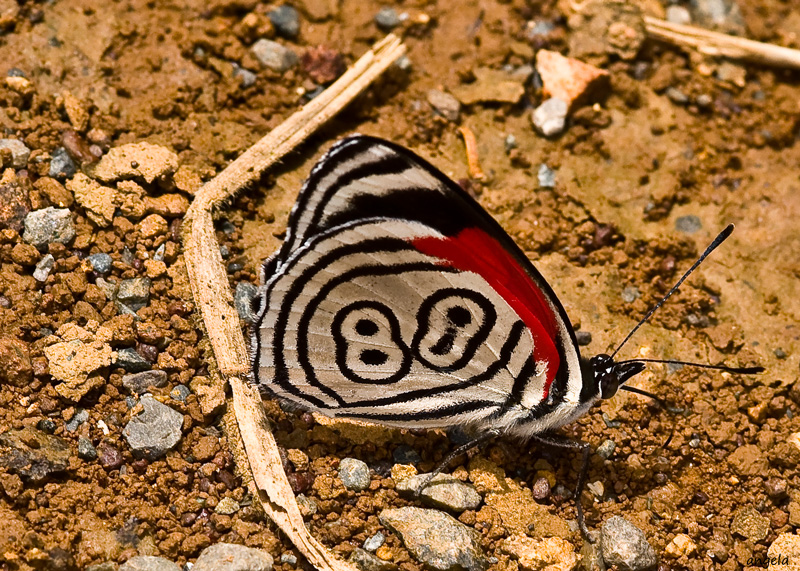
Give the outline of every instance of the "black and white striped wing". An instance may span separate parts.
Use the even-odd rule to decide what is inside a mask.
[[[405,427],[438,427],[464,423],[512,428],[524,424],[530,432],[568,422],[580,400],[581,386],[577,349],[565,314],[549,287],[492,219],[477,204],[437,170],[404,149],[369,137],[354,137],[340,142],[315,166],[293,209],[284,246],[264,265],[258,320],[253,342],[255,373],[258,383],[277,396],[328,415],[363,419]]]

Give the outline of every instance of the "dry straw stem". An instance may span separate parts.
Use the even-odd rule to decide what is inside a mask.
[[[255,497],[259,499],[264,510],[313,566],[322,571],[354,571],[354,567],[336,558],[308,532],[287,479],[257,390],[246,381],[250,368],[247,346],[233,301],[213,225],[213,211],[221,207],[242,188],[258,180],[262,173],[295,148],[319,127],[342,109],[406,52],[398,37],[389,35],[358,60],[343,76],[321,94],[250,148],[218,175],[202,187],[195,197],[184,220],[184,257],[194,300],[198,306],[220,374],[231,386],[232,398],[223,421],[239,465]]]
[[[675,24],[645,15],[644,19],[647,33],[652,38],[682,47],[687,47],[695,49],[700,53],[710,56],[718,56],[778,67],[784,67],[800,69],[800,50],[783,47],[711,31],[693,26]]]

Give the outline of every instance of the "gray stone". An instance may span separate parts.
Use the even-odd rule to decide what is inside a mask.
[[[122,381],[123,386],[135,394],[142,394],[148,391],[149,387],[155,387],[160,388],[166,386],[168,378],[166,372],[159,370],[150,370],[148,371],[140,372],[123,376]]]
[[[273,558],[265,551],[236,544],[226,543],[218,543],[208,547],[201,552],[194,564],[191,571],[271,571],[273,564]]]
[[[676,230],[689,234],[694,233],[702,229],[702,221],[695,215],[685,215],[687,216],[682,216],[676,219],[675,224]]]
[[[98,455],[97,450],[89,439],[85,437],[80,437],[78,441],[77,453],[78,457],[85,460],[90,461],[97,459]]]
[[[545,164],[541,164],[537,174],[539,185],[542,188],[554,188],[556,183],[556,171],[552,169]]]
[[[58,209],[49,207],[31,212],[25,217],[23,239],[38,248],[45,248],[49,243],[57,242],[68,245],[76,237],[76,232],[69,209]]]
[[[389,32],[401,24],[401,19],[396,10],[390,7],[384,7],[378,11],[374,18],[375,23],[383,32]]]
[[[191,390],[186,385],[180,384],[173,388],[170,392],[170,398],[179,402],[185,402],[185,401],[191,393]]]
[[[290,69],[298,63],[298,57],[291,49],[287,48],[275,41],[264,39],[260,39],[251,46],[251,50],[262,65],[274,71],[282,73]]]
[[[296,500],[301,512],[304,516],[310,516],[316,514],[318,510],[318,505],[316,501],[312,498],[307,497],[303,494],[299,494],[296,498]]]
[[[15,139],[0,139],[0,150],[4,149],[8,149],[11,151],[12,159],[12,167],[19,169],[26,167],[31,151],[22,141]]]
[[[658,561],[655,552],[648,542],[643,532],[631,523],[620,516],[613,516],[603,524],[600,534],[602,556],[607,566],[617,565],[622,571],[642,571],[655,567]]]
[[[69,432],[74,432],[84,423],[89,420],[89,412],[84,409],[77,409],[77,410],[70,420],[65,424],[65,429]]]
[[[382,560],[373,554],[366,551],[360,548],[355,548],[349,557],[349,561],[355,565],[360,571],[395,571],[399,569],[397,565],[391,562]]]
[[[592,342],[592,337],[591,332],[587,331],[580,330],[575,332],[577,344],[580,346],[587,346]]]
[[[258,288],[250,282],[242,281],[237,284],[234,295],[234,304],[241,319],[248,323],[254,323],[256,317],[253,311],[251,302],[257,293]]]
[[[143,277],[121,280],[117,294],[117,301],[123,304],[135,312],[147,305],[149,301],[151,282],[149,278]]]
[[[294,554],[286,552],[288,553],[282,553],[280,558],[280,562],[284,564],[288,564],[293,566],[297,564],[297,558]]]
[[[222,515],[232,515],[240,510],[240,504],[234,499],[230,497],[225,497],[220,500],[214,509],[215,513]]]
[[[240,79],[240,84],[242,88],[246,88],[250,87],[255,84],[257,77],[255,73],[247,69],[234,64],[233,77]]]
[[[568,109],[568,104],[563,100],[556,98],[550,98],[534,110],[531,116],[532,122],[537,131],[546,137],[556,136],[564,131]]]
[[[123,433],[134,455],[138,457],[143,457],[153,460],[162,456],[180,441],[183,422],[183,415],[158,401],[151,395],[145,393],[139,401],[143,411],[132,418],[124,428]]]
[[[415,559],[435,571],[483,571],[489,564],[480,547],[482,535],[475,530],[459,522],[449,515],[436,510],[413,507],[403,507],[396,509],[388,509],[381,512],[379,516],[380,522],[399,536],[408,550]]]
[[[46,254],[36,265],[32,276],[39,282],[45,282],[51,271],[54,266],[55,260],[51,254]]]
[[[298,11],[291,5],[285,4],[270,11],[268,15],[271,22],[275,28],[276,32],[281,36],[292,40],[298,36],[300,28],[300,17]]]
[[[613,440],[607,439],[601,443],[596,450],[597,454],[601,457],[605,459],[609,459],[613,454],[616,448],[616,444]]]
[[[692,17],[696,24],[703,27],[712,28],[729,33],[734,32],[740,32],[744,30],[744,19],[736,0],[691,0],[690,5]]]
[[[144,358],[133,348],[126,348],[118,350],[116,365],[131,373],[136,373],[151,370],[151,363]]]
[[[118,288],[118,284],[115,282],[106,280],[101,277],[96,277],[95,283],[103,292],[107,300],[111,301],[115,301]]]
[[[370,472],[367,464],[360,460],[352,458],[345,458],[340,461],[338,475],[345,488],[354,491],[362,491],[368,488],[370,484]]]
[[[181,571],[181,568],[176,564],[162,557],[153,556],[137,555],[127,560],[124,564],[119,567],[119,571]]]
[[[87,566],[84,571],[118,571],[119,567],[117,563],[112,561],[105,561],[105,562],[97,564]]]
[[[372,536],[366,539],[363,544],[363,547],[366,551],[373,552],[375,551],[385,543],[385,537],[382,532],[378,531]]]
[[[48,173],[51,178],[62,179],[71,178],[77,171],[77,167],[65,148],[59,147],[54,150],[51,156],[50,168]]]
[[[674,103],[678,105],[686,105],[689,101],[689,97],[678,89],[673,87],[668,87],[665,93],[668,98]]]
[[[508,134],[504,140],[504,149],[507,155],[514,149],[517,148],[518,145],[516,137],[512,134]]]
[[[459,513],[468,510],[475,510],[480,506],[482,499],[480,495],[473,487],[445,474],[438,474],[420,492],[420,497],[424,503],[435,507],[448,509]],[[427,478],[428,474],[419,474],[397,483],[395,488],[399,493],[414,494]]]
[[[691,24],[691,16],[689,12],[685,7],[678,5],[669,5],[666,10],[666,20],[669,22],[681,25],[686,25]]]
[[[446,119],[454,122],[458,120],[460,112],[460,102],[453,96],[440,90],[432,89],[427,92],[427,100],[434,110]]]
[[[103,275],[108,274],[111,270],[113,261],[110,255],[105,253],[97,253],[86,257],[95,272]]]

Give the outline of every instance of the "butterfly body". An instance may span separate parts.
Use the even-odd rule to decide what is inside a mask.
[[[293,208],[284,245],[262,267],[262,285],[254,301],[257,317],[253,340],[254,373],[259,385],[278,397],[329,416],[350,418],[406,428],[428,428],[464,425],[522,436],[538,434],[561,426],[582,415],[602,395],[595,369],[581,358],[570,321],[551,288],[500,226],[463,190],[427,162],[399,146],[372,137],[354,136],[338,142],[314,167]]]

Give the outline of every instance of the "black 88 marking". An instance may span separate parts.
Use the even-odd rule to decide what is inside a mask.
[[[343,375],[352,382],[386,384],[397,382],[409,373],[412,363],[412,356],[427,368],[440,372],[448,372],[460,369],[469,363],[496,323],[497,315],[492,303],[482,294],[464,288],[446,288],[436,292],[423,301],[417,313],[417,326],[410,348],[402,339],[400,325],[395,314],[384,304],[372,301],[358,301],[339,310],[333,320],[331,327],[336,350],[336,363]]]

